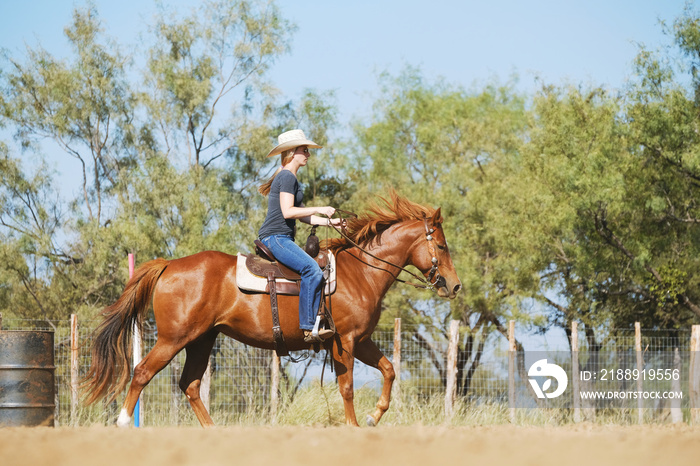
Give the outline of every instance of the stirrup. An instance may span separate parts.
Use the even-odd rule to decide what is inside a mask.
[[[322,343],[324,340],[321,336],[317,334],[316,335],[311,331],[313,330],[303,330],[304,337],[304,341],[308,343]]]
[[[327,319],[324,319],[320,313],[316,317],[315,325],[312,331],[312,335],[321,337],[320,338],[324,341],[329,338],[335,334],[335,330],[332,328],[327,328],[326,325],[328,325]]]

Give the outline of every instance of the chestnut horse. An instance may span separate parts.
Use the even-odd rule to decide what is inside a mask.
[[[129,349],[133,326],[141,324],[151,298],[157,327],[157,340],[153,348],[135,368],[132,379],[117,425],[128,426],[139,395],[152,378],[168,364],[179,351],[186,349],[186,361],[179,384],[203,427],[212,426],[213,422],[200,398],[200,384],[217,335],[223,333],[246,344],[267,349],[274,349],[269,295],[242,292],[236,285],[237,257],[219,252],[207,251],[170,261],[159,258],[143,264],[135,273],[117,302],[104,310],[105,319],[96,331],[92,351],[92,363],[83,387],[88,393],[88,404],[109,395],[112,400],[126,387],[130,376]],[[430,209],[408,201],[392,192],[392,199],[349,222],[347,226],[347,238],[331,239],[328,245],[337,255],[337,289],[332,298],[332,308],[337,334],[323,344],[331,352],[344,405],[346,424],[358,426],[353,401],[353,366],[355,358],[379,370],[383,376],[383,389],[374,414],[368,415],[367,424],[376,425],[389,407],[391,389],[395,374],[392,365],[370,338],[379,320],[382,300],[404,266],[413,265],[426,277],[435,278],[437,295],[453,299],[461,287],[444,236],[440,209]],[[298,296],[278,296],[280,322],[289,350],[309,349],[298,323]]]

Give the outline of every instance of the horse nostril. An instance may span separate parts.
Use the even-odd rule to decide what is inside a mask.
[[[453,290],[453,294],[457,294],[461,289],[462,288],[461,284],[459,284],[455,286]]]

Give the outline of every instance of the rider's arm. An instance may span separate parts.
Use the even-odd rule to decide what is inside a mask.
[[[280,192],[280,208],[285,219],[298,219],[305,223],[313,225],[328,225],[329,221],[328,218],[320,217],[314,214],[321,214],[329,216],[333,215],[335,209],[329,206],[317,207],[305,207],[303,204],[299,207],[294,206],[294,196],[292,193],[284,192]]]

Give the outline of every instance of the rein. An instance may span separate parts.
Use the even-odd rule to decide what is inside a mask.
[[[429,228],[427,218],[424,213],[423,219],[426,232],[426,240],[428,244],[428,249],[432,259],[432,266],[428,274],[428,279],[420,276],[403,267],[397,265],[374,255],[358,244],[347,235],[345,231],[345,219],[341,218],[343,222],[340,229],[334,225],[329,224],[332,228],[351,244],[367,255],[377,260],[400,270],[399,274],[404,271],[421,282],[421,284],[417,284],[398,278],[398,274],[393,278],[397,281],[412,286],[419,289],[428,289],[435,292],[435,286],[439,283],[442,278],[438,270],[438,264],[437,256],[432,241],[432,235],[434,229]],[[358,218],[356,214],[352,212],[336,209],[336,213],[340,213],[354,218]],[[389,270],[385,271],[393,275]]]

